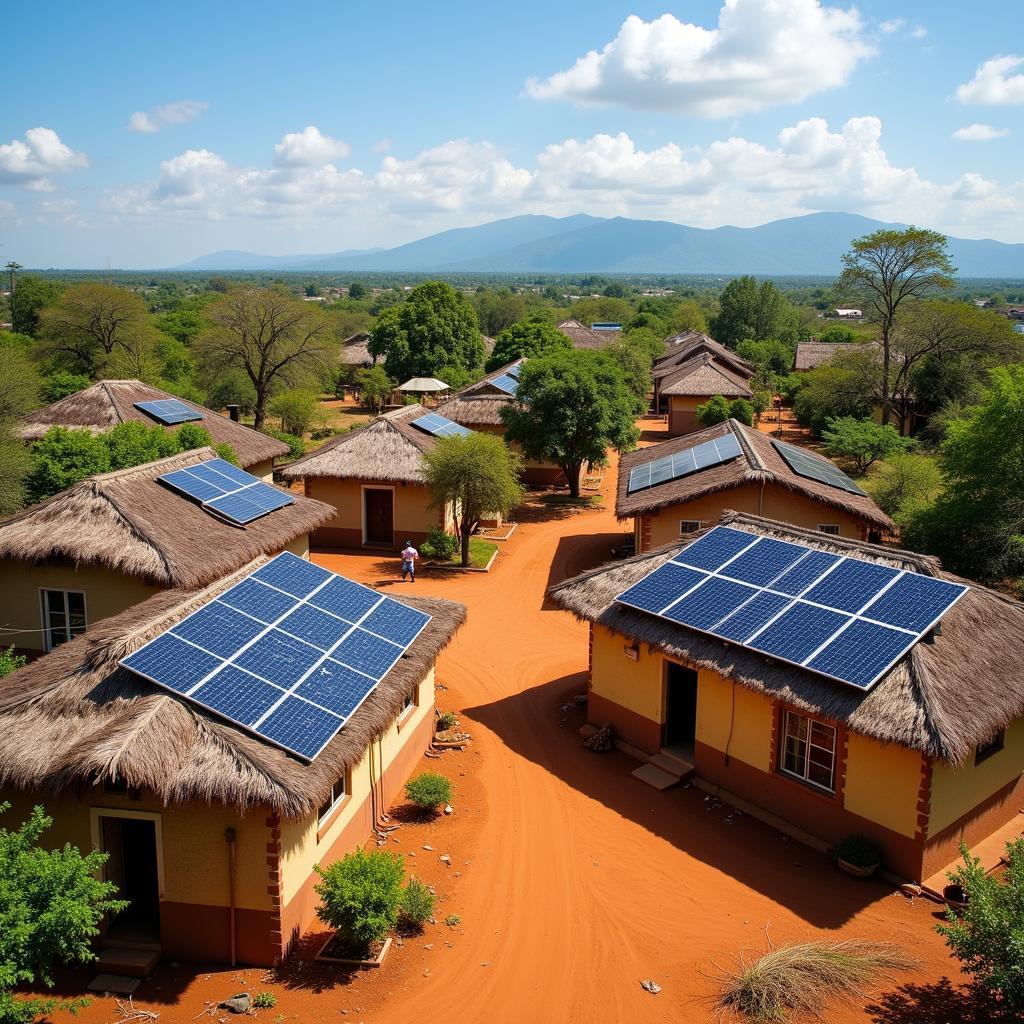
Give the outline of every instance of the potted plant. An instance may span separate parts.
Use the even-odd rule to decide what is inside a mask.
[[[881,852],[872,841],[862,836],[852,835],[842,840],[836,848],[835,853],[837,864],[841,870],[854,877],[864,878],[872,876],[881,864]]]

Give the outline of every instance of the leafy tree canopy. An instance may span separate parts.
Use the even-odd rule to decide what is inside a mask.
[[[490,372],[520,358],[537,356],[550,351],[572,349],[571,340],[544,317],[531,318],[512,324],[498,335],[494,349],[486,364],[485,371]]]
[[[723,396],[717,395],[712,397],[706,402],[698,405],[695,411],[696,417],[703,427],[708,427],[723,422],[730,417],[730,401]]]
[[[321,921],[333,928],[355,949],[364,949],[374,942],[381,940],[396,923],[400,905],[404,875],[404,863],[401,855],[380,850],[366,851],[360,849],[348,854],[324,868],[317,864],[313,867],[321,879],[314,887],[321,900],[316,914]]]
[[[848,416],[861,419],[870,415],[874,404],[877,361],[870,355],[851,351],[848,359],[835,359],[832,364],[823,365],[801,375],[802,382],[793,399],[795,415],[799,423],[820,435],[830,418]],[[866,346],[851,346],[859,350]]]
[[[40,397],[45,404],[50,404],[70,395],[75,394],[89,387],[92,383],[89,377],[81,374],[74,374],[64,371],[56,371],[43,379],[40,388]]]
[[[743,340],[762,341],[769,339],[792,341],[799,337],[799,317],[772,281],[759,282],[752,276],[746,275],[730,281],[722,292],[719,311],[712,323],[712,335],[721,343],[734,348]]]
[[[59,298],[64,286],[59,282],[31,275],[26,275],[18,278],[10,304],[13,330],[35,338],[38,334],[40,313],[46,307],[55,303]]]
[[[374,412],[381,413],[398,383],[390,377],[382,366],[377,365],[371,367],[358,370],[355,376],[355,383],[359,390],[362,402]]]
[[[918,446],[915,439],[903,437],[890,425],[881,425],[868,418],[860,419],[847,416],[829,420],[823,433],[826,453],[853,463],[859,474],[863,474],[876,461],[900,453],[910,452]]]

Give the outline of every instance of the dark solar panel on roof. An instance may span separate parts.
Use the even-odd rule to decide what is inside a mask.
[[[221,459],[215,459],[160,476],[159,481],[198,501],[204,509],[236,525],[244,525],[278,509],[294,503],[295,498],[288,493],[272,486]]]
[[[174,425],[203,419],[202,413],[178,399],[167,399],[133,403],[136,408],[165,425]]]
[[[504,393],[510,395],[516,395],[518,390],[519,382],[517,378],[509,373],[505,373],[487,382],[491,386]]]
[[[454,436],[465,436],[473,432],[460,424],[456,423],[437,413],[429,413],[412,421],[412,425],[425,432],[437,437]]]
[[[854,483],[852,479],[826,458],[817,455],[795,445],[774,439],[772,444],[794,473],[805,478],[812,479],[857,495],[867,496],[865,492]]]
[[[735,435],[731,432],[679,452],[653,459],[631,470],[627,487],[629,493],[652,487],[734,459],[742,454],[742,449]]]

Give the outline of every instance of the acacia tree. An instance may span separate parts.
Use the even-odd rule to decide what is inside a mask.
[[[462,566],[470,566],[470,537],[486,514],[505,515],[522,500],[523,492],[519,480],[521,461],[498,436],[474,432],[466,435],[441,438],[433,449],[424,454],[424,478],[431,493],[433,506],[443,509],[452,506],[455,511],[456,526],[460,542]]]
[[[619,365],[601,352],[570,350],[530,359],[522,368],[515,401],[501,409],[508,439],[520,443],[528,458],[556,463],[564,471],[573,497],[578,497],[581,471],[584,463],[604,464],[609,446],[621,452],[634,448],[638,437],[634,419],[643,412],[644,403],[629,386]]]
[[[235,288],[229,291],[205,310],[208,327],[197,340],[196,349],[200,362],[216,373],[238,368],[247,375],[255,391],[255,428],[263,428],[272,391],[280,387],[297,387],[306,383],[328,364],[331,354],[328,322],[320,311],[278,289]]]
[[[901,311],[905,304],[936,290],[952,288],[955,270],[946,248],[947,238],[941,233],[911,226],[904,230],[884,228],[855,240],[842,259],[843,267],[838,283],[840,292],[858,298],[863,295],[879,323],[882,358],[880,393],[882,424],[889,424],[892,406],[892,387],[891,372],[893,337]]]

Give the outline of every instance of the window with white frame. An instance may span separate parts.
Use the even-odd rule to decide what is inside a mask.
[[[318,826],[322,826],[327,819],[331,816],[344,800],[347,795],[347,779],[343,775],[333,786],[330,794],[327,799],[320,808],[318,814]]]
[[[85,592],[43,589],[41,593],[43,632],[46,650],[51,650],[85,631],[86,623]]]
[[[403,705],[399,717],[403,718],[416,706],[417,688],[413,686],[406,694],[403,700]]]
[[[701,521],[691,520],[681,520],[679,526],[679,531],[680,535],[683,535],[699,531],[701,527]]]
[[[840,526],[837,524],[818,524],[817,527],[818,532],[820,532],[831,535],[840,535]]]
[[[829,792],[835,792],[835,774],[837,734],[835,728],[812,718],[788,710],[784,712],[780,760],[780,768],[785,772]]]

